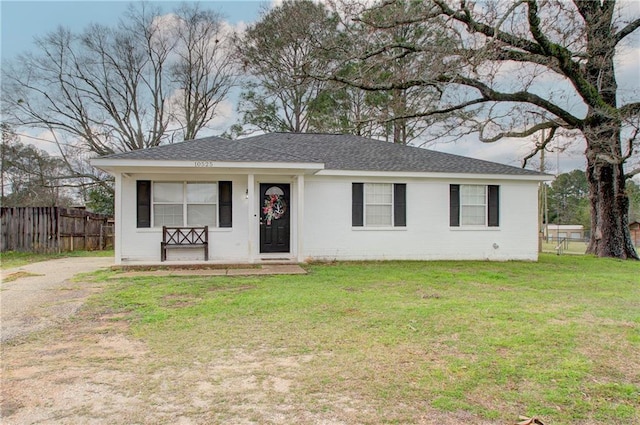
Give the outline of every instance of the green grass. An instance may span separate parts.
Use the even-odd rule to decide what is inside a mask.
[[[640,416],[640,263],[582,256],[541,255],[539,263],[513,262],[388,262],[320,264],[308,266],[308,276],[182,278],[168,277],[123,279],[91,302],[93,311],[119,313],[129,322],[132,335],[146,342],[157,361],[157,368],[205,363],[238,349],[251,352],[265,351],[275,356],[311,355],[308,366],[298,372],[296,395],[305,408],[325,409],[315,395],[328,393],[355,394],[379,408],[381,422],[417,422],[417,416],[399,414],[401,407],[427,405],[442,412],[464,412],[501,423],[512,423],[520,414],[540,417],[546,423],[638,423]],[[103,272],[95,278],[113,276],[114,272]]]
[[[112,257],[114,254],[113,250],[104,250],[102,251],[74,251],[70,252],[42,254],[36,253],[11,251],[0,253],[0,269],[8,269],[18,267],[37,262],[60,258],[73,257],[85,257],[89,256],[98,257]]]

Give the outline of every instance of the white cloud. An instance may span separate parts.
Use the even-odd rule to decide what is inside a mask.
[[[457,141],[431,144],[429,148],[437,151],[455,154],[504,164],[521,168],[523,158],[533,150],[533,143],[531,139],[506,138],[492,143],[483,143],[471,135]],[[584,170],[586,166],[583,150],[583,142],[574,141],[571,148],[561,151],[557,149],[555,143],[548,149],[553,152],[547,152],[545,163],[545,172],[552,174],[562,173],[578,169]],[[539,154],[530,161],[528,168],[534,168],[530,165],[539,166]],[[558,142],[561,146],[568,141],[559,137]]]
[[[29,144],[35,146],[36,148],[44,151],[51,155],[56,156],[60,155],[60,151],[57,143],[56,142],[56,135],[50,131],[43,131],[31,129],[25,129],[24,131],[18,133],[19,141],[24,144]],[[60,140],[59,135],[57,140]]]

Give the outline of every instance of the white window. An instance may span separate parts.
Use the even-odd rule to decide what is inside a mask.
[[[487,186],[481,185],[460,185],[460,217],[462,225],[478,225],[482,226],[486,225],[487,215],[487,194],[486,190]]]
[[[207,225],[213,227],[217,226],[217,184],[212,182],[153,182],[153,188],[152,205],[153,227],[170,226],[202,226]]]
[[[379,227],[386,226],[384,227],[392,226],[393,220],[393,188],[392,184],[380,183],[368,183],[364,185],[365,189],[365,199],[364,206],[365,226]]]

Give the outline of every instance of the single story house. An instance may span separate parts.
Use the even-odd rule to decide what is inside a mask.
[[[538,184],[552,177],[537,172],[486,161],[349,135],[321,134],[272,133],[236,140],[211,137],[96,158],[91,164],[115,176],[115,259],[117,264],[155,263],[161,260],[162,226],[208,226],[208,261],[214,263],[257,263],[273,261],[304,262],[314,260],[438,260],[443,259],[538,260]],[[174,248],[166,251],[168,261],[204,261],[202,250]]]

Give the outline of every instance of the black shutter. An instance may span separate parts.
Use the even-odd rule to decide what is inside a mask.
[[[364,183],[352,183],[352,226],[362,227],[364,223],[363,207],[364,193]]]
[[[499,227],[499,185],[488,185],[488,227]]]
[[[140,180],[136,181],[137,187],[137,228],[147,228],[151,227],[151,181],[145,181]]]
[[[460,185],[454,184],[450,184],[450,227],[456,227],[460,226]]]
[[[394,184],[394,227],[406,227],[406,184]]]
[[[219,226],[222,228],[227,228],[232,227],[232,181],[218,181],[219,201]]]

